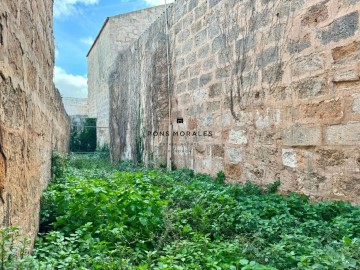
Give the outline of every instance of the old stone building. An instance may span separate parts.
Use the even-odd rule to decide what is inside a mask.
[[[53,28],[52,19],[53,1],[31,0],[18,1],[4,0],[0,2],[0,225],[5,226],[19,226],[23,234],[33,239],[38,231],[40,198],[43,190],[50,179],[51,157],[53,149],[63,152],[67,151],[69,135],[69,119],[64,109],[59,92],[53,85],[54,53]]]
[[[118,53],[123,50],[127,49],[159,16],[165,9],[161,6],[152,8],[136,11],[107,18],[100,32],[90,50],[88,54],[88,87],[89,117],[96,118],[98,127],[97,132],[98,144],[99,148],[105,145],[109,145],[110,140],[109,136],[109,116],[110,112],[109,107],[109,78]]]
[[[110,107],[103,107],[110,122],[110,143],[113,159],[143,160],[148,164],[166,163],[166,158],[169,154],[176,168],[185,167],[214,175],[220,170],[224,171],[229,181],[236,182],[250,181],[264,185],[280,179],[282,192],[294,191],[305,193],[316,199],[344,199],[360,205],[360,75],[359,71],[360,43],[359,20],[360,0],[298,0],[294,1],[276,0],[267,1],[255,0],[236,1],[232,0],[178,0],[167,9],[169,33],[166,29],[166,13],[164,13],[126,49],[118,50],[116,60],[113,65],[100,63],[95,67],[89,59],[89,88],[101,69],[111,67],[102,78],[106,83],[106,97],[98,90],[101,100],[110,100]],[[116,58],[111,54],[103,58],[104,63]],[[125,40],[122,35],[117,35],[110,40]],[[167,150],[169,134],[171,149]]]

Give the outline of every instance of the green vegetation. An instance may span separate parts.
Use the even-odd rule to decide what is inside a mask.
[[[83,118],[80,123],[79,126],[74,126],[71,128],[70,139],[70,151],[75,152],[94,152],[96,149],[96,119],[94,118]]]
[[[263,189],[250,183],[242,185],[231,185],[224,183],[225,177],[221,172],[214,178],[185,169],[169,173],[162,170],[148,170],[141,167],[133,168],[129,163],[113,166],[108,161],[97,157],[86,157],[72,156],[61,163],[63,168],[44,193],[41,214],[42,232],[37,241],[33,256],[26,258],[25,263],[31,268],[2,268],[7,269],[131,269],[139,270],[218,269],[286,270],[291,269],[307,270],[314,269],[359,269],[360,261],[360,209],[344,202],[329,202],[311,203],[305,195],[292,194],[284,196],[275,193],[279,181]]]

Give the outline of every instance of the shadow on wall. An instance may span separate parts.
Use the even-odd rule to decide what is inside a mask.
[[[2,142],[2,133],[0,128],[0,202],[3,207],[0,210],[0,215],[4,217],[2,224],[3,226],[8,227],[10,223],[10,215],[11,195],[9,194],[4,194],[6,176],[7,170],[7,161],[4,151],[3,153]]]

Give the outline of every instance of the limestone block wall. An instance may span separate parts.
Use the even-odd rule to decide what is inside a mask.
[[[63,103],[66,111],[69,116],[76,116],[74,115],[86,116],[89,114],[89,110],[88,99],[86,98],[78,98],[68,97],[66,98],[62,98]]]
[[[305,193],[316,199],[345,199],[359,205],[360,183],[360,81],[359,74],[360,41],[359,22],[360,0],[327,0],[297,1],[273,0],[269,1],[253,0],[238,1],[230,0],[177,0],[168,10],[171,78],[170,87],[172,104],[171,117],[175,132],[173,138],[173,161],[176,167],[188,167],[200,172],[214,174],[223,169],[229,181],[236,182],[250,181],[264,185],[280,179],[282,192],[294,191]],[[156,54],[156,49],[148,45],[163,44],[157,35],[151,33],[164,33],[164,14],[131,47],[118,58],[119,63],[114,72],[119,86],[111,91],[116,95],[137,88],[136,96],[120,94],[117,109],[122,103],[142,117],[133,118],[130,125],[123,124],[125,115],[112,116],[113,127],[119,129],[120,137],[114,137],[114,146],[121,145],[113,154],[120,158],[133,158],[130,153],[125,154],[136,134],[141,146],[151,141],[149,148],[142,147],[143,157],[166,158],[168,117],[156,113],[160,97],[155,95],[151,102],[153,109],[149,111],[142,110],[150,91],[148,81],[155,88],[159,86],[156,73],[145,67]],[[161,99],[166,100],[168,91],[163,89]],[[121,83],[121,76],[129,77],[128,83]],[[162,60],[158,59],[159,64],[167,61],[165,53]],[[178,118],[183,118],[183,123],[177,123]],[[135,134],[134,126],[140,127]],[[156,119],[156,125],[149,119]],[[140,155],[134,150],[132,155]]]
[[[109,145],[110,141],[109,134],[109,113],[110,115],[109,85],[108,81],[113,65],[116,64],[116,57],[119,52],[129,47],[149,26],[154,21],[155,21],[164,10],[162,6],[155,7],[123,14],[107,18],[105,23],[88,54],[88,86],[89,116],[97,119],[97,126],[102,128],[97,129],[98,146]]]
[[[359,135],[356,131],[360,125],[356,104],[360,88],[358,59],[360,52],[356,45],[359,41],[359,1],[330,1],[246,1],[239,4],[231,1],[199,1],[195,7],[193,1],[185,2],[179,7],[186,7],[183,17],[176,22],[172,32],[175,36],[174,97],[175,110],[185,117],[186,129],[214,130],[214,136],[203,138],[190,138],[189,154],[176,155],[175,160],[178,166],[192,167],[196,170],[214,174],[223,169],[229,180],[243,182],[248,180],[265,185],[280,178],[282,190],[303,192],[315,198],[346,199],[358,204],[360,191],[359,175]]]
[[[131,160],[136,163],[139,161],[144,161],[148,164],[154,161],[155,157],[158,163],[166,164],[166,150],[167,138],[163,137],[146,136],[148,132],[152,133],[158,130],[164,130],[168,128],[169,106],[169,98],[167,84],[166,38],[165,29],[165,18],[161,17],[135,42],[129,48],[129,49],[119,53],[109,78],[110,100],[110,137],[111,141],[110,146],[112,161],[125,160]]]
[[[59,92],[53,85],[54,49],[52,26],[53,1],[29,0],[20,1],[8,0],[0,1],[0,222],[1,226],[19,226],[24,234],[33,239],[38,231],[40,197],[50,178],[51,160],[51,154],[53,149],[63,152],[68,150],[69,126],[69,119],[64,109]]]

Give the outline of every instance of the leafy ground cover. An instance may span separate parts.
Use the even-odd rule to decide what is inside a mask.
[[[321,269],[360,269],[360,209],[345,202],[327,202],[311,203],[306,195],[292,194],[284,196],[275,193],[278,183],[276,182],[264,189],[249,183],[242,185],[225,184],[222,172],[215,179],[203,174],[195,174],[190,170],[180,170],[169,173],[162,170],[150,170],[143,168],[132,168],[130,164],[112,165],[101,157],[74,156],[65,160],[57,158],[54,168],[54,179],[44,194],[41,212],[41,233],[38,238],[33,255],[25,258],[21,257],[16,263],[12,259],[11,267],[2,269],[124,269],[152,270],[165,269],[171,270],[182,269],[252,269],[256,270]],[[5,248],[11,244],[9,240],[3,241]],[[6,253],[3,258],[10,257]]]

